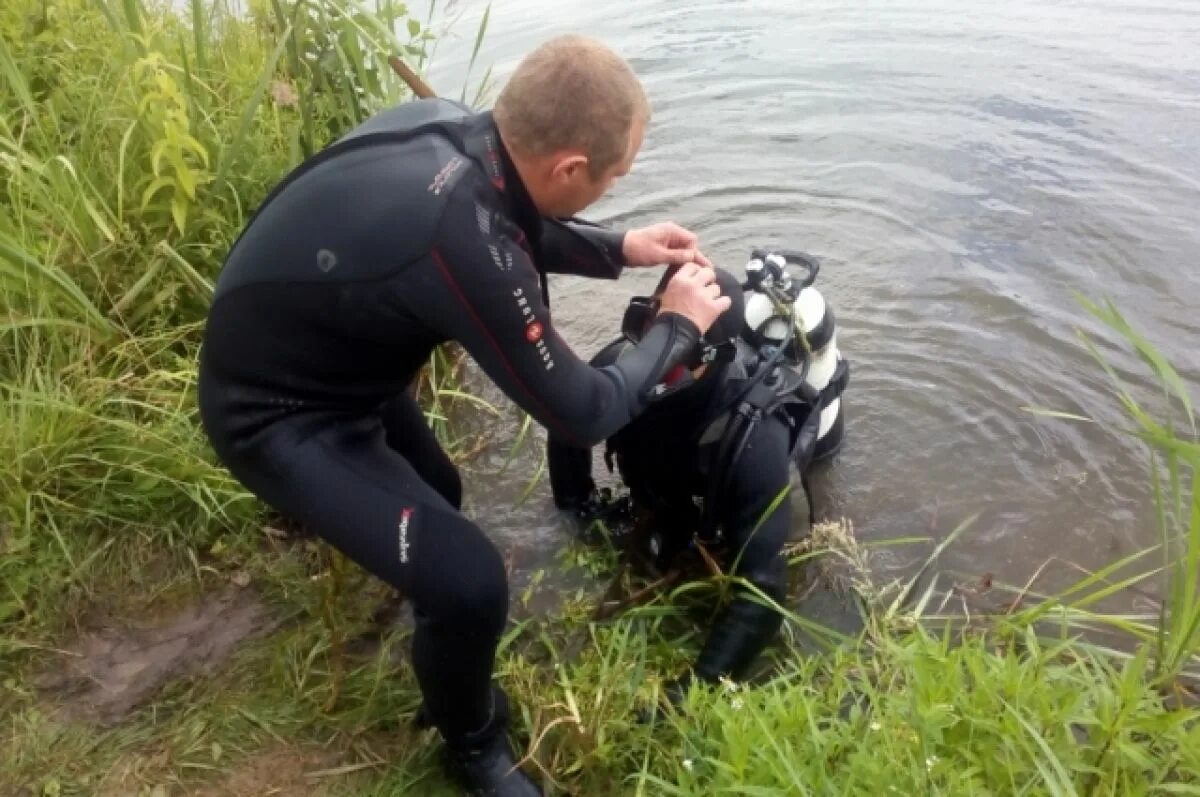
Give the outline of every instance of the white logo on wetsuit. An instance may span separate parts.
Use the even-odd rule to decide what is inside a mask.
[[[506,251],[502,260],[500,253],[499,248],[493,244],[488,244],[488,248],[494,263],[500,270],[506,272],[511,271],[513,262],[511,253]]]
[[[499,188],[503,189],[505,182],[501,169],[500,160],[495,141],[491,134],[487,134],[484,138],[487,149],[488,150],[490,175],[493,183]]]
[[[456,155],[449,160],[442,168],[434,178],[427,190],[435,195],[440,195],[443,189],[447,187],[451,178],[465,162],[463,158]]]
[[[317,266],[322,272],[327,273],[337,266],[338,261],[335,253],[328,249],[323,248],[318,250],[317,255]]]
[[[481,204],[476,203],[475,207],[478,226],[482,235],[487,236],[490,234],[490,221],[491,215],[490,211]]]
[[[517,304],[522,313],[526,325],[525,334],[526,340],[534,345],[541,358],[546,371],[552,370],[555,364],[544,338],[544,326],[537,320],[533,309],[520,287],[514,289],[513,297],[517,299]]]
[[[414,510],[410,507],[405,507],[402,511],[399,526],[399,533],[398,537],[400,562],[404,564],[408,562],[410,545],[407,538],[410,520]]]

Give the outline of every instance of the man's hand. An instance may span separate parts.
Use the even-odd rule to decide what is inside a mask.
[[[677,313],[691,320],[703,336],[721,314],[732,306],[730,297],[722,295],[713,268],[686,262],[668,283],[660,302],[660,311]]]
[[[646,227],[627,231],[622,246],[622,252],[629,267],[647,267],[661,265],[681,265],[692,261],[711,268],[712,264],[698,248],[698,235],[672,222],[665,222]]]

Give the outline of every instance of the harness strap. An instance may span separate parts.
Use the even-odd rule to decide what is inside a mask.
[[[720,498],[727,490],[730,479],[751,436],[763,418],[778,406],[777,381],[762,379],[755,382],[739,404],[722,436],[708,479],[699,532],[700,540],[709,541],[715,540],[718,514],[717,509]]]
[[[847,361],[843,360],[838,363],[833,377],[815,400],[809,403],[812,408],[801,425],[792,447],[791,455],[802,475],[811,462],[818,440],[822,412],[840,396],[848,384],[849,376],[849,366]]]
[[[767,415],[778,411],[786,405],[802,402],[811,408],[799,429],[789,452],[789,458],[796,463],[809,508],[810,527],[815,521],[815,508],[807,471],[818,443],[822,411],[841,395],[849,382],[849,363],[841,359],[828,385],[819,392],[802,380],[788,395],[780,396],[776,391],[774,381],[770,386],[763,380],[754,385],[739,406],[723,436],[709,477],[700,527],[701,540],[712,540],[715,536],[717,521],[717,505],[755,427]]]
[[[816,521],[815,504],[808,473],[807,471],[801,471],[801,485],[805,495],[806,502],[808,506],[808,517],[810,532]]]
[[[736,448],[738,439],[746,439],[762,416],[761,412],[755,410],[744,400],[732,414],[719,443],[709,471],[698,532],[698,537],[705,543],[716,541],[718,521],[717,507],[720,495],[726,486],[736,460]]]
[[[849,383],[850,372],[849,361],[842,359],[838,363],[834,373],[826,387],[821,391],[822,409],[826,407],[844,392]]]
[[[795,441],[791,455],[800,473],[801,481],[808,507],[810,529],[816,524],[815,500],[812,492],[808,469],[818,442],[822,411],[843,393],[849,381],[849,363],[843,359],[838,364],[835,374],[820,395],[819,399],[806,418]]]

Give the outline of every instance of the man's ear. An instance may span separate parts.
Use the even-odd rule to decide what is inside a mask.
[[[586,155],[579,153],[566,153],[558,159],[552,171],[553,177],[558,181],[572,181],[584,170],[588,169],[589,161]]]

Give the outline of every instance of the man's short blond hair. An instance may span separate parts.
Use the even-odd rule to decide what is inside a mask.
[[[506,143],[516,154],[527,157],[540,157],[564,150],[580,150],[589,157],[589,172],[598,178],[623,158],[629,148],[631,131],[635,121],[644,123],[649,118],[649,104],[643,88],[630,67],[619,55],[598,41],[580,35],[566,35],[546,42],[523,59],[499,96],[494,108],[494,117]]]

